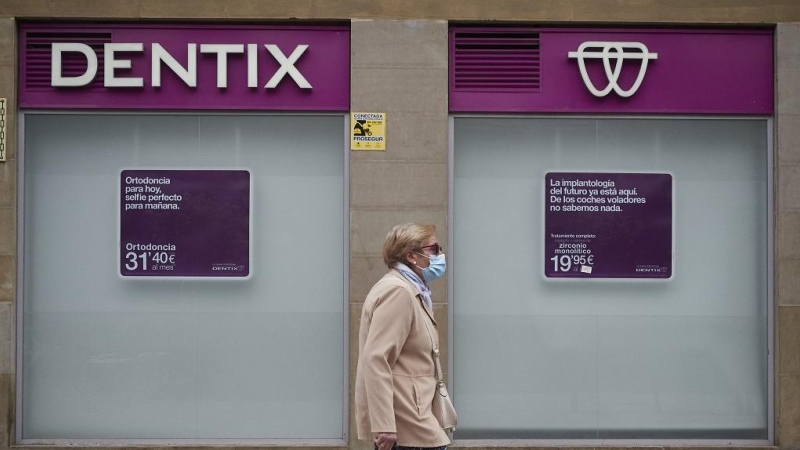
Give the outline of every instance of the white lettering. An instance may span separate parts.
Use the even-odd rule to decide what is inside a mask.
[[[53,43],[51,54],[51,87],[72,86],[86,86],[96,77],[98,69],[98,56],[92,48],[83,43]],[[162,70],[165,65],[189,87],[197,87],[197,59],[198,43],[187,43],[187,56],[185,65],[181,64],[176,58],[159,43],[152,43],[150,62],[151,87],[162,87]],[[228,87],[228,63],[230,54],[244,54],[247,66],[247,88],[258,88],[258,54],[259,44],[243,44],[200,44],[200,53],[216,55],[217,88],[224,89]],[[123,76],[117,74],[117,70],[131,70],[133,65],[132,59],[123,57],[120,53],[127,52],[144,52],[144,43],[106,43],[103,50],[104,62],[103,70],[105,87],[113,88],[122,87],[144,87],[143,77]],[[263,88],[274,89],[288,74],[301,89],[312,89],[311,84],[294,65],[310,46],[305,44],[297,45],[288,58],[275,44],[263,44],[280,66]],[[63,53],[74,52],[83,54],[87,61],[87,70],[79,76],[65,76],[62,69]]]
[[[301,89],[311,89],[312,87],[299,71],[294,67],[294,63],[298,60],[308,47],[308,45],[298,45],[287,60],[285,56],[276,45],[266,44],[265,46],[272,55],[281,66],[279,70],[274,74],[265,87],[266,88],[275,88],[282,79],[288,73]]]
[[[257,52],[258,48],[257,44],[247,44],[247,59],[248,73],[247,77],[248,83],[248,88],[258,88],[257,76],[258,72],[257,63]]]
[[[130,69],[132,65],[131,60],[127,59],[117,59],[115,53],[120,52],[143,52],[143,43],[106,43],[104,46],[104,86],[109,87],[143,87],[143,79],[139,77],[124,78],[115,76],[115,69]]]
[[[187,49],[187,65],[185,68],[169,53],[158,43],[154,43],[152,47],[152,58],[151,65],[152,87],[161,87],[161,63],[167,65],[188,87],[196,87],[197,83],[196,56],[196,44],[192,43],[188,44]]]
[[[53,43],[51,53],[51,86],[55,87],[70,86],[84,86],[90,83],[94,78],[96,74],[98,66],[97,57],[93,50],[87,45],[80,43]],[[83,75],[72,77],[64,77],[62,71],[62,52],[76,52],[81,53],[86,57],[87,63],[87,68]]]
[[[217,88],[227,88],[227,64],[228,60],[227,55],[230,53],[236,54],[244,52],[244,46],[241,44],[202,44],[200,48],[201,53],[215,53],[217,56]]]

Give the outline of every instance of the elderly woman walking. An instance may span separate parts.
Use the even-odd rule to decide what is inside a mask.
[[[445,255],[435,235],[435,227],[413,224],[396,225],[387,235],[383,249],[383,259],[390,270],[372,288],[366,298],[360,322],[359,347],[355,400],[358,439],[373,441],[377,450],[390,450],[394,447],[402,448],[443,449],[451,442],[431,410],[437,386],[437,371],[432,354],[434,348],[438,349],[438,334],[432,308],[431,295],[428,283],[443,276],[446,269]]]

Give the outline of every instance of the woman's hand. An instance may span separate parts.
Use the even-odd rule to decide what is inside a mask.
[[[374,441],[376,446],[377,446],[378,450],[391,450],[394,446],[397,440],[397,436],[396,433],[378,433]]]

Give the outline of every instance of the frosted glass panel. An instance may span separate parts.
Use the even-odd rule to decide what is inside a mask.
[[[25,116],[25,203],[23,381],[23,439],[130,439],[139,438],[342,439],[343,422],[344,320],[344,119],[335,116],[29,115]],[[252,277],[248,280],[148,280],[119,278],[117,263],[119,171],[123,168],[249,168],[252,186]]]
[[[767,439],[767,282],[767,121],[754,120],[455,118],[453,262],[454,300],[454,399],[459,412],[459,439]],[[543,178],[547,171],[670,172],[674,175],[675,233],[674,279],[670,281],[546,281],[543,276]]]

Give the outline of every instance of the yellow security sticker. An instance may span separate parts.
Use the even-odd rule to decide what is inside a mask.
[[[351,150],[385,150],[386,138],[386,113],[366,113],[360,112],[351,114]]]

